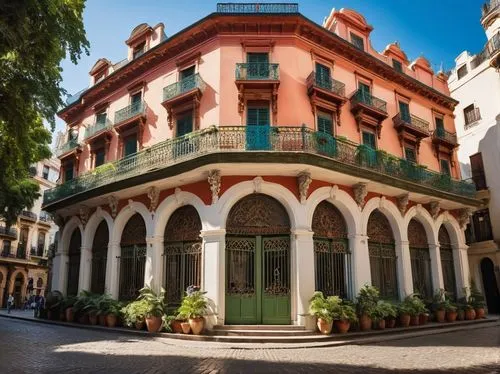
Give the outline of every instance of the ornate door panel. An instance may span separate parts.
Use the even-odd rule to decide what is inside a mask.
[[[120,279],[119,300],[128,301],[135,300],[139,295],[139,291],[144,285],[144,280],[146,257],[146,246],[130,246],[128,247],[122,247],[121,252],[121,256],[119,257],[120,263]]]

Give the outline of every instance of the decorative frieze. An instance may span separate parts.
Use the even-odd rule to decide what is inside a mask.
[[[363,208],[365,204],[365,199],[368,193],[366,186],[366,183],[358,183],[353,186],[354,198],[354,199],[360,208]]]
[[[301,204],[305,204],[307,199],[309,187],[312,181],[311,174],[307,172],[303,172],[298,175],[297,179]]]
[[[216,204],[219,198],[220,189],[221,185],[221,177],[220,170],[219,170],[213,169],[215,170],[210,170],[208,174],[208,181],[210,188],[212,196],[212,204]]]

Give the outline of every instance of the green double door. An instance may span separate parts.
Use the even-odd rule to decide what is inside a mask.
[[[249,236],[247,237],[226,237],[226,283],[225,324],[291,324],[290,275],[290,236]]]

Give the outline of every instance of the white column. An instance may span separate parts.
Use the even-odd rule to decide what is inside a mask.
[[[469,282],[470,275],[467,250],[469,248],[466,246],[463,247],[453,246],[453,253],[455,272],[457,291],[457,296],[459,297],[464,296],[464,288],[469,289],[470,285],[470,280]]]
[[[215,325],[224,323],[225,313],[225,229],[214,229],[214,230],[202,231],[200,235],[203,239],[202,252],[203,263],[202,272],[202,290],[207,291],[206,295],[209,300],[209,306],[210,312],[206,319],[208,329]]]
[[[52,274],[52,282],[51,289],[54,291],[59,291],[66,295],[67,288],[66,286],[67,282],[68,260],[68,255],[58,252],[53,259]]]
[[[78,292],[81,292],[83,290],[89,291],[90,289],[91,270],[92,262],[92,250],[93,249],[81,246],[80,262],[79,277]]]
[[[397,272],[399,293],[400,299],[403,300],[407,296],[414,292],[413,287],[412,273],[410,252],[409,245],[409,241],[402,241],[396,242],[397,264]]]
[[[440,249],[439,245],[429,244],[429,251],[431,263],[432,280],[433,290],[435,292],[440,289],[444,289],[444,283],[442,269],[440,253]]]
[[[314,320],[309,314],[309,302],[315,290],[315,277],[314,252],[313,231],[300,229],[292,232],[294,239],[292,243],[292,254],[295,264],[295,271],[291,274],[295,274],[294,281],[292,285],[296,295],[296,323],[310,329],[314,329]]]
[[[162,286],[163,250],[163,236],[154,236],[146,238],[147,248],[146,253],[145,276],[144,281],[144,285],[148,285],[152,288],[157,292],[159,292]]]
[[[113,298],[117,299],[119,292],[119,259],[116,257],[120,255],[121,250],[119,241],[113,241],[108,244],[107,262],[106,271],[106,279],[105,286],[106,292],[110,294]]]
[[[365,284],[371,285],[371,272],[368,245],[368,236],[359,234],[352,235],[349,235],[349,247],[352,258],[352,298],[354,299],[359,292],[359,291]]]

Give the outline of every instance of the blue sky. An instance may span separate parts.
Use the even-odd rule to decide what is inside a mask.
[[[370,35],[374,48],[381,52],[389,42],[398,41],[411,61],[422,54],[430,60],[435,70],[443,63],[445,70],[454,66],[454,58],[465,49],[473,53],[479,52],[486,41],[484,32],[480,24],[481,6],[486,0],[309,0],[305,1],[280,1],[284,2],[299,2],[299,12],[320,25],[333,8],[351,8],[363,14],[375,30]],[[124,42],[133,28],[140,23],[145,22],[153,26],[160,22],[164,23],[167,36],[171,35],[211,13],[215,11],[217,1],[203,0],[178,1],[166,0],[88,0],[84,14],[84,21],[88,39],[91,45],[90,56],[84,56],[76,66],[68,60],[62,61],[63,75],[63,87],[70,93],[74,93],[88,86],[90,69],[98,58],[105,57],[115,63],[126,57],[126,46]],[[57,129],[64,129],[64,123],[59,119]],[[419,4],[419,9],[415,8],[414,4]]]

